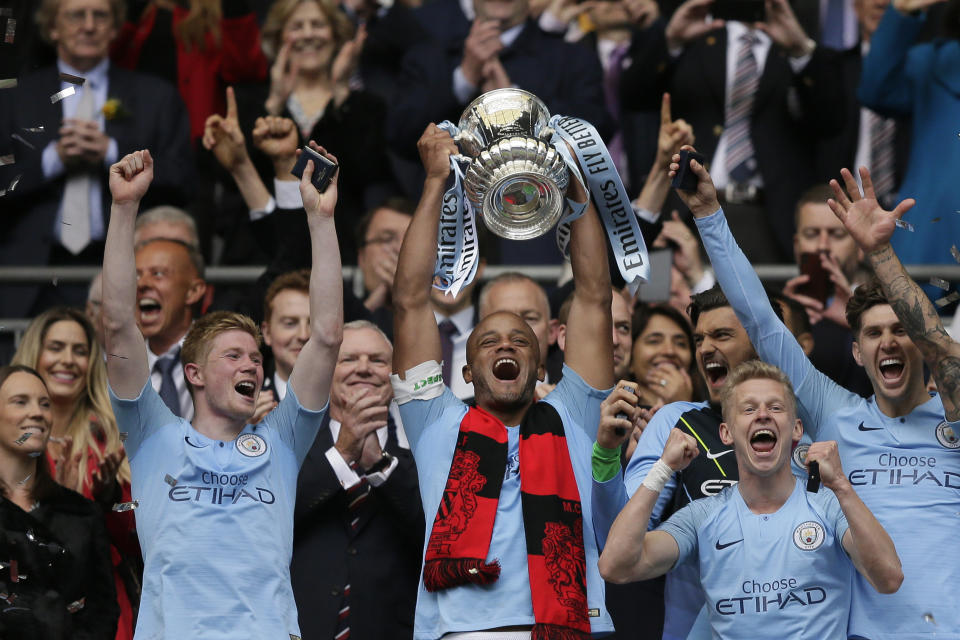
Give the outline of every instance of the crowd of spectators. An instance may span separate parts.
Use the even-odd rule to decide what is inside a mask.
[[[413,638],[415,608],[436,605],[418,578],[434,515],[421,502],[424,464],[411,453],[425,425],[405,425],[390,385],[394,348],[409,362],[395,282],[405,238],[430,177],[420,135],[429,124],[457,120],[466,106],[485,91],[516,86],[536,94],[552,113],[584,118],[600,131],[628,190],[648,249],[670,255],[650,280],[663,283],[657,294],[633,296],[613,270],[611,308],[613,380],[626,381],[634,398],[633,428],[606,443],[618,450],[612,505],[626,506],[682,422],[712,435],[699,445],[722,447],[720,400],[728,377],[742,362],[762,358],[794,374],[765,347],[730,284],[730,256],[701,243],[701,230],[717,233],[695,196],[670,190],[671,165],[682,146],[696,145],[730,231],[751,264],[797,265],[801,273],[764,297],[826,384],[865,398],[881,393],[850,321],[850,303],[869,289],[875,264],[835,208],[837,191],[827,184],[844,167],[868,167],[876,200],[888,210],[906,198],[916,199],[889,241],[905,264],[960,263],[960,197],[947,178],[960,164],[960,0],[762,0],[758,23],[721,18],[730,0],[93,0],[8,0],[0,10],[0,264],[0,318],[30,322],[23,335],[1,334],[0,403],[0,638],[134,638],[142,595],[148,603],[142,634],[155,631],[158,583],[144,584],[144,558],[158,552],[138,526],[137,478],[126,455],[135,453],[111,401],[131,412],[108,372],[111,346],[102,273],[85,284],[10,277],[18,267],[103,267],[118,196],[110,167],[149,149],[149,187],[138,200],[130,264],[136,275],[135,322],[146,347],[146,386],[185,427],[196,418],[190,333],[217,312],[243,312],[264,341],[263,384],[249,423],[267,430],[287,406],[312,415],[300,389],[284,406],[297,361],[317,324],[310,267],[318,263],[316,224],[299,180],[291,172],[299,150],[313,140],[338,163],[335,229],[341,264],[357,267],[342,291],[342,335],[316,440],[293,447],[302,469],[296,487],[289,576],[304,638]],[[507,311],[525,320],[538,344],[536,400],[548,398],[569,372],[568,328],[578,291],[551,234],[519,243],[481,231],[477,277],[454,297],[432,288],[427,305],[438,327],[444,402],[481,402],[475,373],[470,371],[472,329]],[[667,577],[605,587],[615,638],[687,638],[703,602],[690,564]],[[669,480],[648,514],[651,527],[737,480],[703,455]],[[209,265],[266,265],[256,282],[215,286],[204,277]],[[943,317],[954,311],[949,279],[934,278],[925,288]],[[552,283],[528,276],[527,267],[547,265],[564,274]],[[172,502],[189,489],[171,467],[166,480]],[[563,389],[608,386],[577,375]],[[594,514],[592,527],[610,526],[617,512]],[[845,176],[847,192],[867,186],[862,176]],[[936,390],[935,375],[923,375],[923,389]]]

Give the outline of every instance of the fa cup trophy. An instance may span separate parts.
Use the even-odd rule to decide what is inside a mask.
[[[524,240],[541,236],[554,227],[563,215],[566,206],[565,193],[570,178],[568,169],[562,157],[550,143],[554,130],[549,126],[550,114],[541,100],[529,92],[513,88],[505,88],[484,93],[465,109],[458,124],[459,132],[455,139],[465,159],[471,161],[464,174],[464,192],[476,212],[491,232],[503,238],[514,240]]]

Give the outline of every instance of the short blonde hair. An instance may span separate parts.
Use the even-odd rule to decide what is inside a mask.
[[[756,379],[766,379],[778,382],[783,386],[791,415],[795,418],[797,414],[797,402],[792,383],[783,371],[774,365],[756,359],[743,362],[730,372],[722,388],[720,396],[724,421],[729,423],[732,415],[733,407],[731,401],[736,388],[746,381]]]
[[[284,27],[299,5],[305,2],[315,2],[330,25],[333,32],[335,51],[339,52],[344,43],[352,37],[354,32],[353,26],[349,19],[331,0],[276,0],[270,8],[261,31],[262,49],[268,59],[274,60],[280,51],[282,44],[282,35]],[[335,53],[331,60],[331,65],[335,57]]]
[[[181,351],[181,363],[185,365],[191,363],[198,364],[206,360],[211,350],[213,341],[218,335],[231,330],[238,330],[246,332],[254,338],[258,348],[262,348],[262,339],[259,328],[251,318],[243,314],[230,311],[215,311],[201,317],[195,321],[185,337]],[[192,396],[194,390],[189,381],[184,379]]]

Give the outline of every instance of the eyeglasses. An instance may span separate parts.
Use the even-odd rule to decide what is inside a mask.
[[[62,13],[63,19],[67,24],[74,25],[84,24],[88,16],[92,15],[93,21],[96,26],[103,26],[110,23],[113,18],[111,12],[105,10],[85,9],[76,9],[74,10],[66,11]]]
[[[386,232],[364,240],[364,245],[382,244],[386,245],[392,244],[401,245],[404,236],[394,233]]]

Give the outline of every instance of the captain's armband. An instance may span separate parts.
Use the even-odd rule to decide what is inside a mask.
[[[444,389],[441,364],[433,360],[429,360],[409,369],[405,373],[405,379],[401,379],[398,375],[392,374],[390,378],[394,393],[394,398],[399,406],[411,400],[429,400],[440,396]]]

